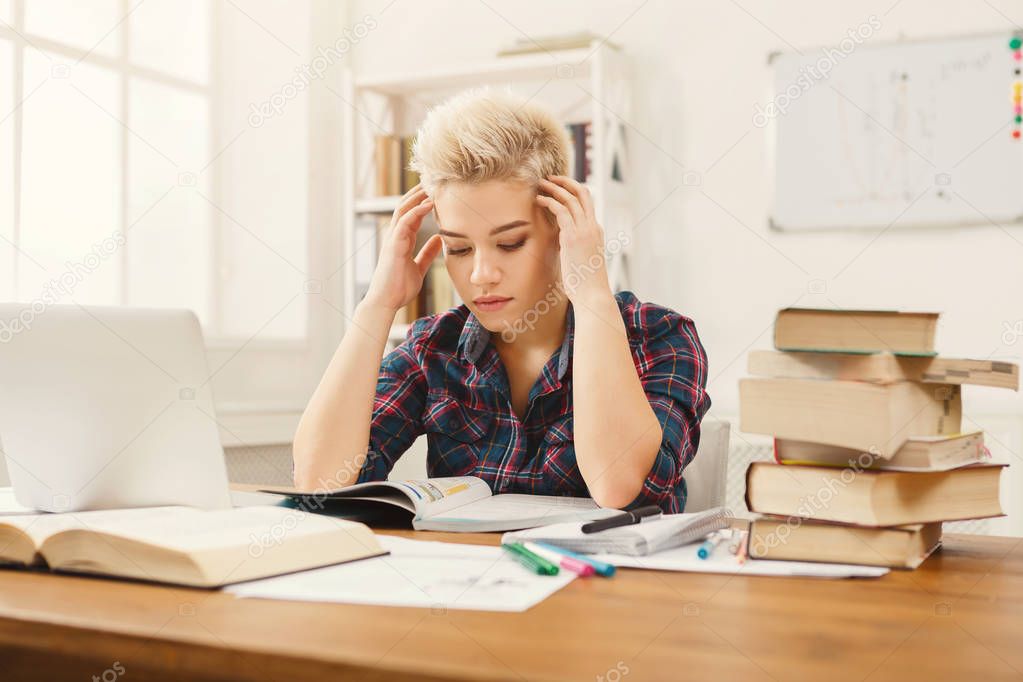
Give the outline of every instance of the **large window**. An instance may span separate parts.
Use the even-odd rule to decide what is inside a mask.
[[[189,307],[197,311],[209,339],[242,344],[253,340],[305,340],[308,297],[301,295],[307,262],[307,115],[304,101],[294,103],[288,117],[254,128],[248,121],[249,103],[270,95],[299,58],[272,53],[281,48],[251,13],[260,10],[207,0],[0,0],[0,299],[43,305],[67,303]],[[259,60],[274,59],[275,70],[260,69]]]

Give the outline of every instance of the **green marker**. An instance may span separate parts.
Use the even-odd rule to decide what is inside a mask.
[[[520,543],[501,544],[502,549],[508,551],[518,562],[531,571],[540,575],[557,575],[560,567],[528,550]]]

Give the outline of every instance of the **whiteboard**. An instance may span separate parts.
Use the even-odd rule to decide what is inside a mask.
[[[773,58],[773,98],[756,109],[754,125],[769,127],[773,144],[774,200],[770,226],[784,230],[988,224],[1001,225],[1023,221],[1023,140],[1014,139],[1013,83],[1018,65],[1009,46],[1010,33],[998,35],[883,45],[859,44],[847,54],[837,50],[779,54]],[[826,77],[821,77],[829,63],[833,65]]]

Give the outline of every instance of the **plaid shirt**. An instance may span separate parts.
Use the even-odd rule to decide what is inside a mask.
[[[574,316],[569,304],[566,334],[562,346],[549,359],[529,394],[526,415],[521,422],[512,410],[507,374],[487,331],[465,305],[414,322],[404,342],[382,359],[371,425],[370,449],[357,481],[385,480],[395,462],[423,432],[428,436],[427,468],[430,477],[472,475],[484,479],[494,492],[590,496],[577,464],[573,440],[572,367]],[[633,359],[646,394],[663,430],[663,441],[641,492],[627,508],[654,503],[669,514],[684,510],[687,488],[681,474],[695,456],[700,436],[700,421],[712,403],[706,392],[707,359],[692,320],[666,308],[640,301],[629,291],[615,294],[625,324]]]

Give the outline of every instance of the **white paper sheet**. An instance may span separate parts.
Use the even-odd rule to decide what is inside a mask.
[[[658,570],[719,573],[766,576],[788,576],[834,578],[863,577],[879,577],[889,572],[889,568],[857,565],[808,562],[747,559],[744,563],[739,563],[738,557],[730,552],[727,540],[720,543],[708,559],[700,559],[696,554],[701,543],[697,542],[645,556],[634,556],[604,553],[591,555],[595,558],[617,566]]]
[[[503,611],[525,611],[575,579],[574,573],[562,569],[557,576],[543,576],[532,573],[498,547],[415,540],[378,534],[377,538],[390,555],[230,586],[224,590],[240,597],[335,602],[448,609]]]

